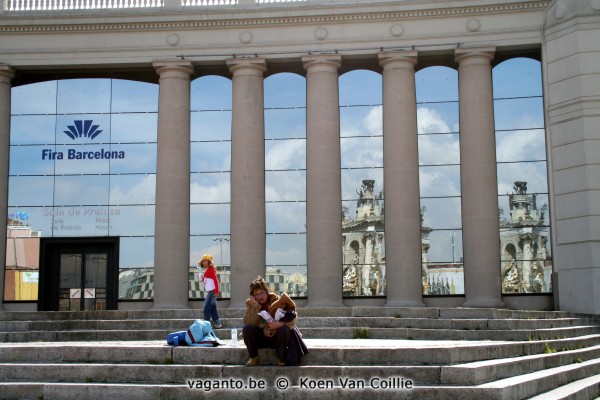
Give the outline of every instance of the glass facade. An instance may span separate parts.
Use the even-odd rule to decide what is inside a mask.
[[[499,215],[501,246],[502,294],[545,293],[552,292],[551,279],[552,267],[546,151],[541,70],[541,64],[537,60],[522,58],[515,58],[497,65],[493,70],[494,109],[495,117]]]
[[[158,85],[117,79],[71,79],[25,85],[12,88],[7,248],[4,301],[36,301],[39,278],[40,238],[119,237],[119,300],[149,300],[153,298],[155,193],[157,149]],[[502,288],[503,294],[549,293],[552,266],[545,136],[540,62],[516,57],[494,67],[493,75]],[[343,272],[343,297],[385,296],[385,194],[383,178],[382,74],[356,69],[339,76],[341,172],[341,205]],[[464,282],[461,203],[458,71],[435,65],[415,72],[421,208],[422,272],[422,293],[426,296],[464,295]],[[299,297],[307,296],[306,215],[306,77],[290,73],[278,73],[264,79],[266,255],[265,275],[275,290]],[[204,253],[211,253],[217,266],[223,299],[230,296],[230,220],[232,80],[218,76],[203,76],[191,82],[189,299],[199,301],[205,296],[196,265]]]
[[[227,299],[230,295],[230,241],[230,191],[231,151],[232,83],[230,79],[217,76],[203,76],[191,82],[191,119],[190,212],[190,275],[189,298],[199,300],[205,297],[204,286],[200,280],[202,273],[197,265],[203,254],[211,253],[216,267],[221,291],[220,297]]]
[[[30,230],[18,240],[37,240],[39,253],[39,237],[120,236],[120,275],[127,276],[152,271],[154,238],[154,202],[155,192],[158,85],[113,79],[74,79],[44,82],[16,87],[12,89],[9,181],[9,232],[23,232],[23,226]],[[7,263],[6,275],[19,275],[27,268],[39,268],[37,259],[35,267]],[[120,299],[135,298],[125,290],[120,292]],[[5,301],[20,299],[6,295],[12,291],[6,290]]]
[[[464,295],[464,274],[463,265],[460,166],[458,71],[450,68],[439,66],[432,66],[418,71],[415,76],[417,103],[417,122],[419,145],[419,176],[421,201],[422,275],[422,287],[423,295]]]

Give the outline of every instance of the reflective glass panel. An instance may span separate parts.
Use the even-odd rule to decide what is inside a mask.
[[[418,103],[417,112],[417,128],[419,134],[459,133],[459,102],[445,102],[443,103]]]
[[[56,121],[57,117],[54,115],[28,115],[14,116],[11,117],[11,121],[10,130],[11,128],[10,141],[10,145],[29,144],[42,144],[51,145],[55,144],[55,137],[54,133],[56,128]]]
[[[417,103],[432,102],[437,102],[458,101],[458,71],[451,68],[439,66],[432,66],[420,70],[416,72],[415,77]]]
[[[232,115],[231,111],[192,111],[191,116],[191,141],[229,141],[231,138],[231,121]]]
[[[56,114],[57,81],[47,81],[38,83],[13,87],[11,91],[11,114],[15,115],[30,114]],[[12,126],[11,133],[12,135]]]
[[[126,80],[112,79],[112,107],[111,111],[114,113],[133,112],[158,112],[158,104],[159,86],[155,84]]]
[[[54,176],[25,176],[19,177],[11,176],[9,180],[9,187],[8,202],[9,206],[44,206],[53,204],[54,184]]]
[[[115,114],[111,115],[111,139],[112,143],[136,143],[157,142],[157,133],[158,113],[140,113],[132,114],[128,114]]]
[[[505,163],[499,163],[497,168],[498,180],[498,193],[503,194],[512,193],[516,181],[526,182],[527,191],[531,193],[533,192],[544,193],[548,193],[547,172],[547,165],[545,161],[537,162]]]
[[[543,129],[531,129],[527,130],[507,131],[496,131],[496,157],[498,162],[534,161],[542,161],[546,160],[545,133]]]
[[[269,171],[265,173],[265,198],[267,202],[280,201],[304,201],[306,198],[306,171]]]
[[[306,231],[306,202],[279,202],[277,203],[266,203],[265,207],[267,224],[266,225],[266,233],[300,233]]]
[[[191,111],[200,110],[231,110],[232,100],[232,84],[231,80],[220,76],[211,75],[209,76],[203,76],[192,81],[191,84]]]
[[[419,135],[418,139],[419,153],[419,165],[449,165],[451,164],[460,165],[460,151],[459,134],[441,134],[439,135]]]
[[[57,113],[61,114],[90,113],[110,113],[111,99],[111,79],[68,79],[58,81],[56,101],[57,107]]]
[[[207,172],[230,171],[231,167],[231,142],[227,141],[228,142],[195,142],[191,143],[191,152],[192,156],[191,161],[191,172]]]
[[[419,170],[421,197],[435,197],[460,196],[461,192],[460,183],[460,165],[451,165],[449,166],[422,166]]]
[[[230,173],[196,173],[191,175],[190,198],[191,203],[230,203]]]
[[[461,207],[461,197],[442,197],[440,198],[421,198],[421,204],[422,226],[425,227],[435,229],[461,229],[462,224]]]
[[[209,235],[213,234],[218,235],[228,234],[230,229],[230,204],[193,204],[190,208],[190,217],[191,219],[190,234],[195,235]]]
[[[350,138],[340,138],[341,153],[343,156],[341,162],[343,168],[372,167],[383,167],[383,137],[354,137]]]
[[[123,144],[111,145],[106,151],[111,152],[110,165],[110,171],[112,174],[135,173],[152,173],[156,172],[157,152],[157,143],[150,143],[148,144]]]
[[[291,73],[280,73],[267,77],[264,82],[265,100],[264,104],[266,109],[276,108],[290,109],[299,107],[306,108],[306,80],[303,76]]]
[[[55,146],[35,146],[30,145],[26,146],[12,146],[10,150],[11,154],[9,167],[10,175],[50,175],[54,174],[55,162],[52,158],[52,154],[56,152]]]
[[[155,204],[156,180],[156,174],[136,174],[134,175],[115,175],[110,177],[110,183],[109,204],[114,205],[125,205],[129,204],[140,205]]]
[[[269,140],[265,141],[265,170],[306,169],[306,139],[287,139],[285,140]]]
[[[148,206],[113,206],[109,209],[115,212],[108,217],[104,218],[108,224],[108,234],[111,236],[129,236],[127,235],[140,236],[153,235],[155,226],[155,205]],[[98,218],[99,222],[103,218]]]
[[[266,239],[266,260],[267,266],[281,268],[290,274],[296,272],[306,274],[306,234],[267,234]]]

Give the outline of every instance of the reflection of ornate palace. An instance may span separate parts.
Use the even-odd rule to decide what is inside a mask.
[[[544,225],[544,219],[547,208],[546,203],[538,210],[536,202],[536,194],[527,194],[527,181],[517,181],[514,185],[514,193],[508,195],[510,211],[509,219],[500,220],[501,236],[502,272],[502,293],[541,293],[550,291],[551,258],[547,251],[548,237],[548,227]]]
[[[384,228],[384,216],[383,207],[379,205],[383,195],[381,191],[378,195],[374,194],[374,180],[363,180],[356,207],[356,213],[352,220],[348,215],[348,210],[344,209],[342,217],[343,266],[343,294],[347,296],[362,296],[385,295],[385,258],[383,254]]]

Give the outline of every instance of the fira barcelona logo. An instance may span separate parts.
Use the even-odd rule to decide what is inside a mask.
[[[98,129],[100,125],[92,125],[94,120],[74,120],[74,125],[67,125],[68,130],[62,131],[73,140],[81,137],[85,137],[93,139],[99,135],[103,131]]]

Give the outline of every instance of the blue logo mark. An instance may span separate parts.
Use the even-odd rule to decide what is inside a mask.
[[[24,220],[28,220],[29,218],[29,212],[16,211],[18,212],[16,214],[19,219]]]
[[[67,126],[69,130],[63,132],[67,135],[73,140],[80,137],[87,137],[93,139],[100,134],[103,130],[98,130],[99,125],[92,125],[93,120],[74,120],[74,125]]]

